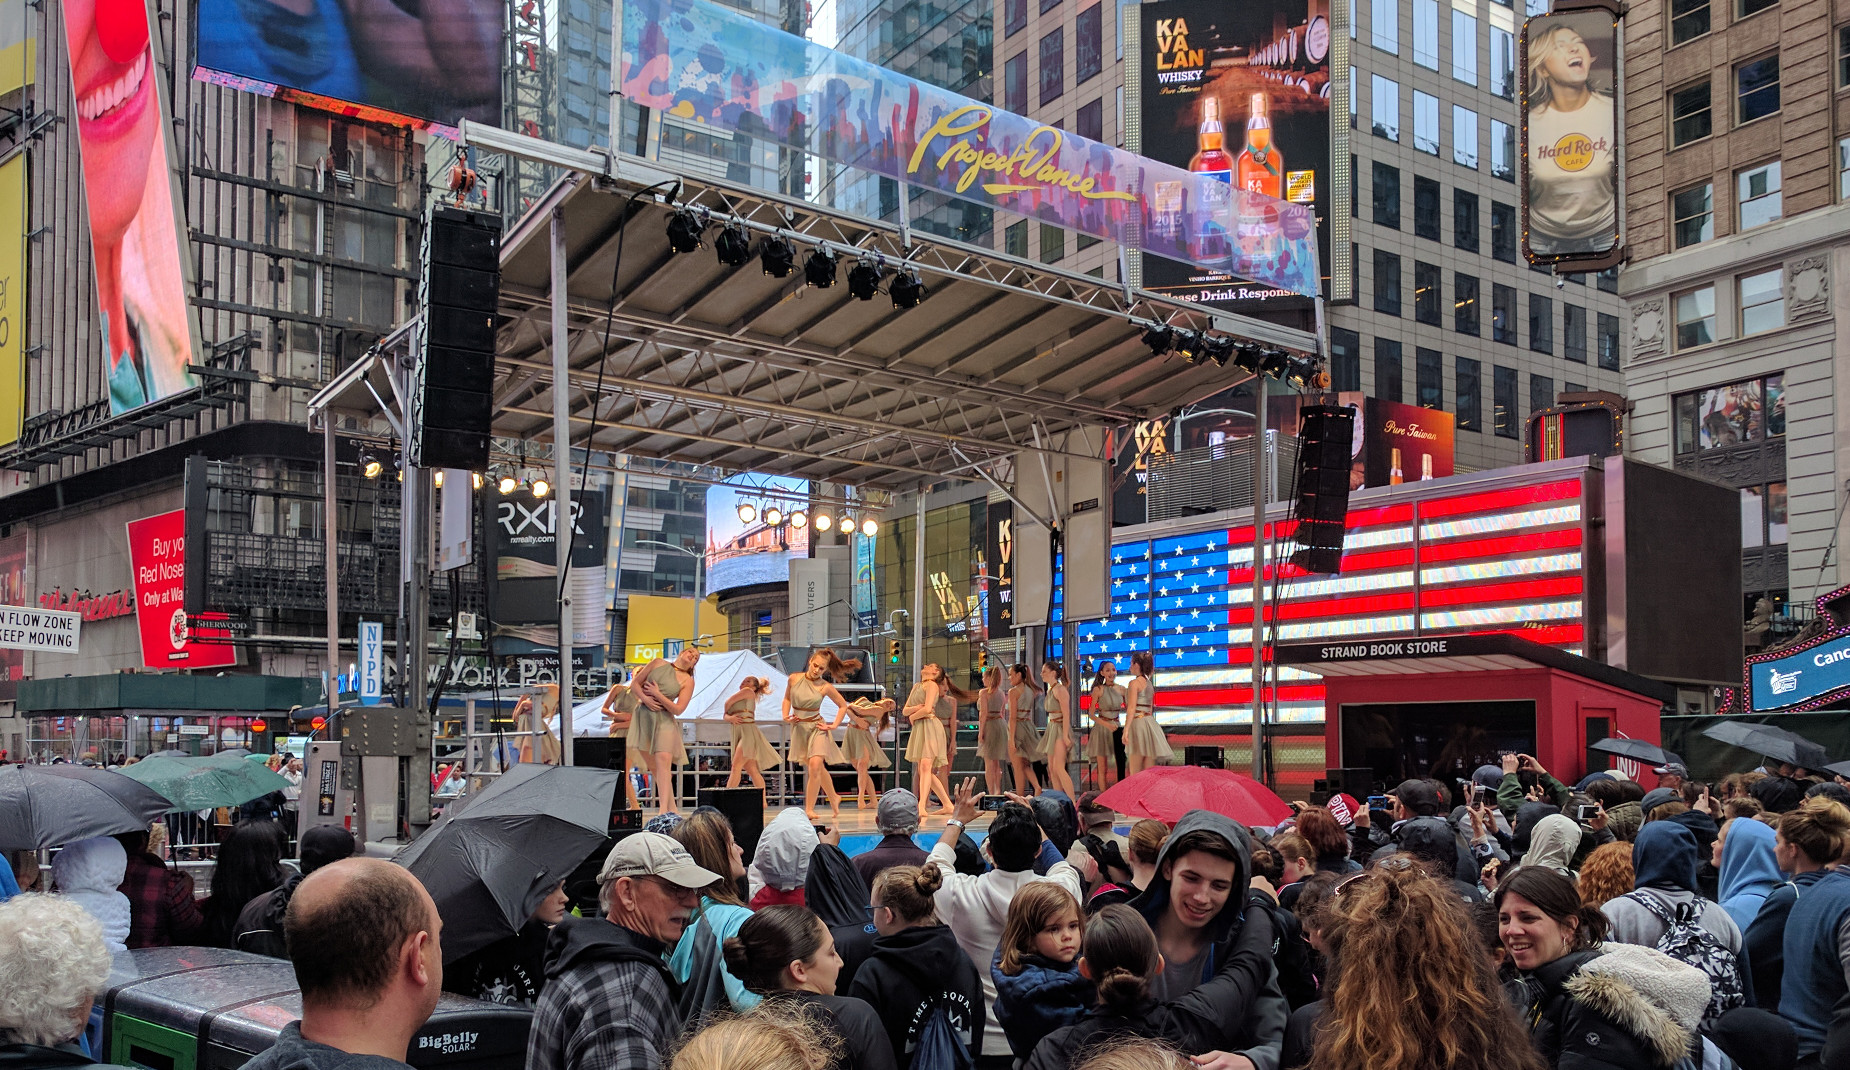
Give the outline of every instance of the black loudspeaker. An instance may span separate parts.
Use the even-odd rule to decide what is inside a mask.
[[[573,761],[575,765],[621,771],[627,767],[626,739],[622,737],[574,737]],[[620,805],[625,799],[620,795],[617,801]]]
[[[495,352],[495,327],[500,279],[501,222],[496,215],[433,206],[424,233],[419,297],[424,316],[407,430],[409,459],[415,467],[485,471],[488,462]]]
[[[731,825],[735,841],[741,848],[748,864],[753,857],[764,827],[764,793],[755,787],[699,789],[696,793],[696,806],[713,806],[726,817]]]
[[[1327,770],[1328,779],[1327,784],[1330,794],[1340,793],[1348,795],[1364,806],[1369,796],[1375,793],[1372,790],[1375,779],[1375,771],[1370,768],[1332,768]]]
[[[1298,496],[1296,509],[1298,521],[1296,539],[1301,548],[1292,555],[1293,563],[1311,573],[1333,573],[1340,572],[1350,483],[1354,416],[1352,410],[1330,406],[1313,406],[1303,409],[1299,433]]]
[[[1184,748],[1184,765],[1219,769],[1225,768],[1224,748],[1216,746],[1190,745]]]

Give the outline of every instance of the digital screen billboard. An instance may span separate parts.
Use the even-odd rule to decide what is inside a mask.
[[[1616,250],[1619,238],[1618,165],[1618,106],[1614,90],[1617,64],[1616,17],[1605,10],[1589,9],[1537,16],[1526,21],[1522,39],[1523,189],[1524,250],[1532,264],[1602,261]],[[1744,90],[1741,99],[1745,108],[1752,94]]]
[[[1334,42],[1327,0],[1283,0],[1235,5],[1199,0],[1162,0],[1140,5],[1140,77],[1131,90],[1140,93],[1141,155],[1229,183],[1234,188],[1313,207],[1317,219],[1319,261],[1332,276],[1330,231],[1332,171],[1330,51]],[[1242,312],[1310,309],[1312,300],[1270,286],[1145,252],[1142,285],[1152,291]],[[1264,234],[1268,221],[1239,213],[1232,221],[1235,244],[1244,244]],[[1153,220],[1186,191],[1157,184],[1151,192]]]
[[[262,0],[199,0],[194,56],[199,79],[345,114],[357,119],[403,123],[405,118],[451,128],[462,119],[498,125],[502,112],[502,53],[505,4],[495,0],[302,0],[286,4]]]
[[[791,580],[789,561],[809,558],[809,534],[807,525],[800,527],[790,524],[787,516],[799,508],[808,508],[809,484],[807,480],[746,472],[708,488],[706,504],[705,590],[716,592],[763,583],[786,583]],[[781,514],[773,524],[767,513],[774,509]],[[751,519],[745,519],[740,509],[749,505]],[[840,520],[840,508],[831,511],[831,520]]]
[[[68,0],[62,5],[82,165],[112,414],[120,414],[198,386],[188,369],[196,349],[185,285],[187,257],[181,240],[170,160],[168,107],[160,86],[145,5],[135,1],[100,4],[95,0]]]
[[[1338,403],[1356,412],[1352,450],[1351,489],[1398,485],[1454,475],[1455,417],[1447,412],[1345,392],[1338,395]]]

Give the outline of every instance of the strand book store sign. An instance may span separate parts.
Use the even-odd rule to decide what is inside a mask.
[[[80,613],[0,605],[0,648],[76,654],[82,617]]]

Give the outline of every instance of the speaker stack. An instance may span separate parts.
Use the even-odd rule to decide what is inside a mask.
[[[1297,477],[1297,538],[1300,548],[1292,556],[1293,563],[1311,573],[1338,573],[1341,568],[1350,482],[1354,416],[1350,409],[1330,406],[1311,406],[1303,409],[1299,435],[1299,463]]]
[[[500,282],[499,265],[502,231],[498,215],[433,206],[424,232],[419,296],[424,315],[407,436],[409,461],[416,467],[485,471],[488,464],[495,354],[495,324]]]

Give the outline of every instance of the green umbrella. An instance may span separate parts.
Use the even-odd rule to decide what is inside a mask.
[[[244,760],[237,755],[217,755],[205,757],[150,757],[120,770],[123,774],[142,783],[172,801],[172,812],[203,810],[223,806],[236,806],[289,786],[286,778],[265,768],[262,764]]]

